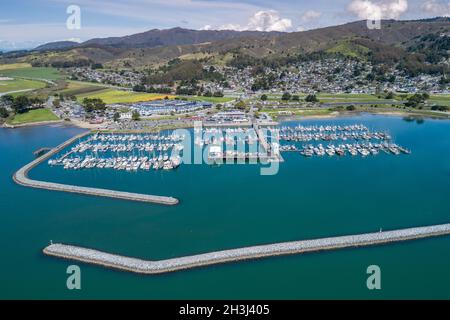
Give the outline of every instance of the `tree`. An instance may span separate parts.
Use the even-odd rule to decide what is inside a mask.
[[[426,100],[426,96],[430,97],[429,96],[428,94],[423,94],[417,93],[412,96],[408,98],[406,103],[405,104],[406,107],[410,107],[415,108],[419,106],[425,102]]]
[[[103,65],[100,63],[94,63],[91,65],[91,69],[95,70],[98,69],[103,69]]]
[[[16,113],[24,113],[26,112],[29,105],[29,99],[25,96],[22,95],[15,98],[12,104],[12,108],[15,112]]]
[[[435,111],[439,111],[446,112],[450,110],[450,107],[438,105],[435,105],[431,107],[431,110]]]
[[[389,92],[386,96],[386,99],[394,99],[395,98],[395,94],[393,92]]]
[[[349,111],[355,111],[356,109],[357,108],[353,105],[350,105],[346,107],[346,110]]]
[[[97,98],[85,98],[83,101],[83,106],[86,112],[89,113],[96,111],[102,111],[106,110],[106,104],[101,99]]]
[[[137,84],[139,85],[135,85],[133,88],[133,91],[138,92],[145,92],[146,90],[145,86],[141,84]]]
[[[291,98],[291,94],[287,92],[285,92],[282,96],[282,100],[285,101],[289,101]]]
[[[136,110],[135,109],[132,113],[132,120],[135,121],[139,121],[140,119],[140,113]]]
[[[12,105],[13,101],[14,101],[14,97],[10,95],[3,95],[5,96],[1,96],[1,101],[4,105],[5,104],[9,106]]]
[[[259,98],[263,101],[267,101],[268,100],[268,96],[265,94],[264,94]]]
[[[2,107],[0,107],[0,118],[7,118],[9,115],[9,113],[6,108]]]
[[[117,112],[115,112],[113,116],[113,120],[114,122],[118,122],[120,118],[120,114]]]
[[[306,102],[310,102],[314,103],[319,102],[319,101],[316,96],[317,95],[308,95],[305,99]]]
[[[55,108],[60,108],[60,100],[58,99],[54,99],[52,103]]]
[[[244,101],[239,101],[239,102],[235,104],[235,106],[236,108],[241,110],[245,110],[247,106]]]
[[[293,101],[300,101],[300,99],[299,95],[294,95],[292,98]]]

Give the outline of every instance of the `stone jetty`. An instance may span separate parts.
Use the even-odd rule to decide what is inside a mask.
[[[90,134],[90,132],[86,132],[72,138],[38,158],[18,170],[13,176],[13,180],[18,184],[27,187],[42,189],[65,192],[96,196],[142,202],[153,203],[165,205],[175,205],[179,203],[178,199],[170,197],[158,196],[126,192],[95,188],[76,186],[33,180],[28,177],[29,171],[43,162],[72,144],[76,141]]]
[[[439,225],[363,234],[316,239],[256,246],[230,250],[212,252],[203,254],[157,261],[150,261],[127,257],[75,246],[60,244],[51,244],[42,251],[46,255],[98,265],[118,270],[143,274],[159,274],[200,267],[232,262],[278,256],[356,247],[371,246],[445,235],[450,235],[450,224]]]

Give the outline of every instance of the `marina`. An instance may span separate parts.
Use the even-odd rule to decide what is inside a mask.
[[[265,130],[271,131],[272,129],[264,128],[264,130],[258,126],[254,124],[252,128],[241,127],[239,128],[222,128],[218,127],[206,128],[203,132],[203,138],[195,138],[195,145],[199,147],[209,147],[208,159],[211,163],[236,162],[248,161],[252,163],[284,162],[279,151],[279,142],[269,143]]]
[[[102,169],[107,169],[132,172],[140,171],[161,170],[168,171],[176,169],[183,164],[183,153],[186,148],[208,152],[207,159],[210,164],[246,161],[253,163],[282,162],[278,143],[268,143],[266,135],[261,128],[206,128],[201,131],[194,132],[193,144],[183,135],[178,135],[171,132],[156,134],[118,134],[98,133],[92,134],[83,139],[78,139],[77,143],[63,150],[47,161],[48,165],[52,167],[60,166],[67,170]]]
[[[335,141],[340,140],[344,141],[351,140],[378,140],[380,141],[391,140],[391,136],[385,132],[371,132],[366,126],[355,124],[354,125],[342,126],[332,126],[328,125],[316,126],[308,126],[282,127],[280,130],[280,140],[283,141],[307,142],[314,141]]]
[[[280,151],[285,152],[298,152],[305,157],[320,156],[346,156],[346,155],[367,157],[371,155],[375,156],[382,152],[389,155],[395,155],[397,156],[403,154],[409,155],[412,152],[394,143],[389,143],[387,142],[374,144],[370,143],[339,144],[339,145],[330,144],[325,147],[321,144],[316,145],[308,144],[310,145],[305,145],[299,148],[295,145],[285,145],[280,147]]]
[[[294,144],[284,144],[280,146],[280,152],[299,152],[303,157],[324,156],[344,156],[348,155],[365,157],[370,156],[375,156],[381,153],[397,156],[403,154],[410,155],[411,151],[397,144],[392,142],[392,136],[386,132],[376,131],[370,131],[366,126],[359,124],[351,124],[353,125],[339,126],[324,125],[318,126],[309,126],[281,127],[279,135],[281,141]],[[298,142],[306,142],[310,143],[301,146],[297,145]],[[328,145],[323,145],[324,141],[328,142]]]
[[[171,197],[158,196],[127,192],[105,189],[84,187],[43,181],[33,180],[28,177],[29,171],[75,142],[85,137],[91,133],[86,132],[72,138],[21,168],[13,174],[13,180],[18,184],[27,187],[72,193],[82,194],[86,195],[134,201],[160,204],[165,205],[175,205],[179,203],[178,199]]]
[[[171,135],[167,135],[101,134],[97,133],[88,137],[87,140],[81,141],[65,153],[54,159],[50,159],[47,163],[51,166],[62,166],[66,169],[76,170],[97,168],[100,169],[110,169],[130,171],[145,170],[155,169],[172,170],[177,168],[183,163],[181,158],[184,147],[183,144],[184,136]]]
[[[285,255],[289,255],[358,247],[372,246],[448,235],[450,234],[450,224],[438,225],[372,233],[290,242],[265,245],[223,251],[219,251],[190,256],[157,261],[151,261],[117,255],[86,248],[61,244],[52,244],[46,247],[43,251],[45,255],[98,265],[118,270],[142,274],[159,274],[226,263]]]

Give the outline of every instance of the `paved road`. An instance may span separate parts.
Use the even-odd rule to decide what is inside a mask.
[[[35,89],[25,89],[21,90],[11,91],[8,92],[0,93],[0,97],[2,96],[16,93],[27,92],[34,90]]]

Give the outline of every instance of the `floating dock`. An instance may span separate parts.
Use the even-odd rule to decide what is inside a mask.
[[[29,179],[28,176],[29,171],[78,140],[92,133],[86,132],[72,138],[38,158],[23,167],[14,174],[13,179],[17,184],[27,187],[80,194],[119,199],[142,202],[153,203],[165,205],[175,205],[179,203],[178,199],[170,197],[158,196],[133,193],[104,189],[76,186],[69,185],[33,180]]]
[[[446,235],[450,235],[450,224],[438,225],[405,229],[382,232],[308,240],[265,245],[229,250],[212,252],[203,254],[157,261],[150,261],[117,255],[86,248],[61,244],[51,244],[42,251],[45,255],[87,263],[106,267],[118,270],[142,274],[159,274],[219,264],[277,256],[288,255],[356,247],[372,246]]]

